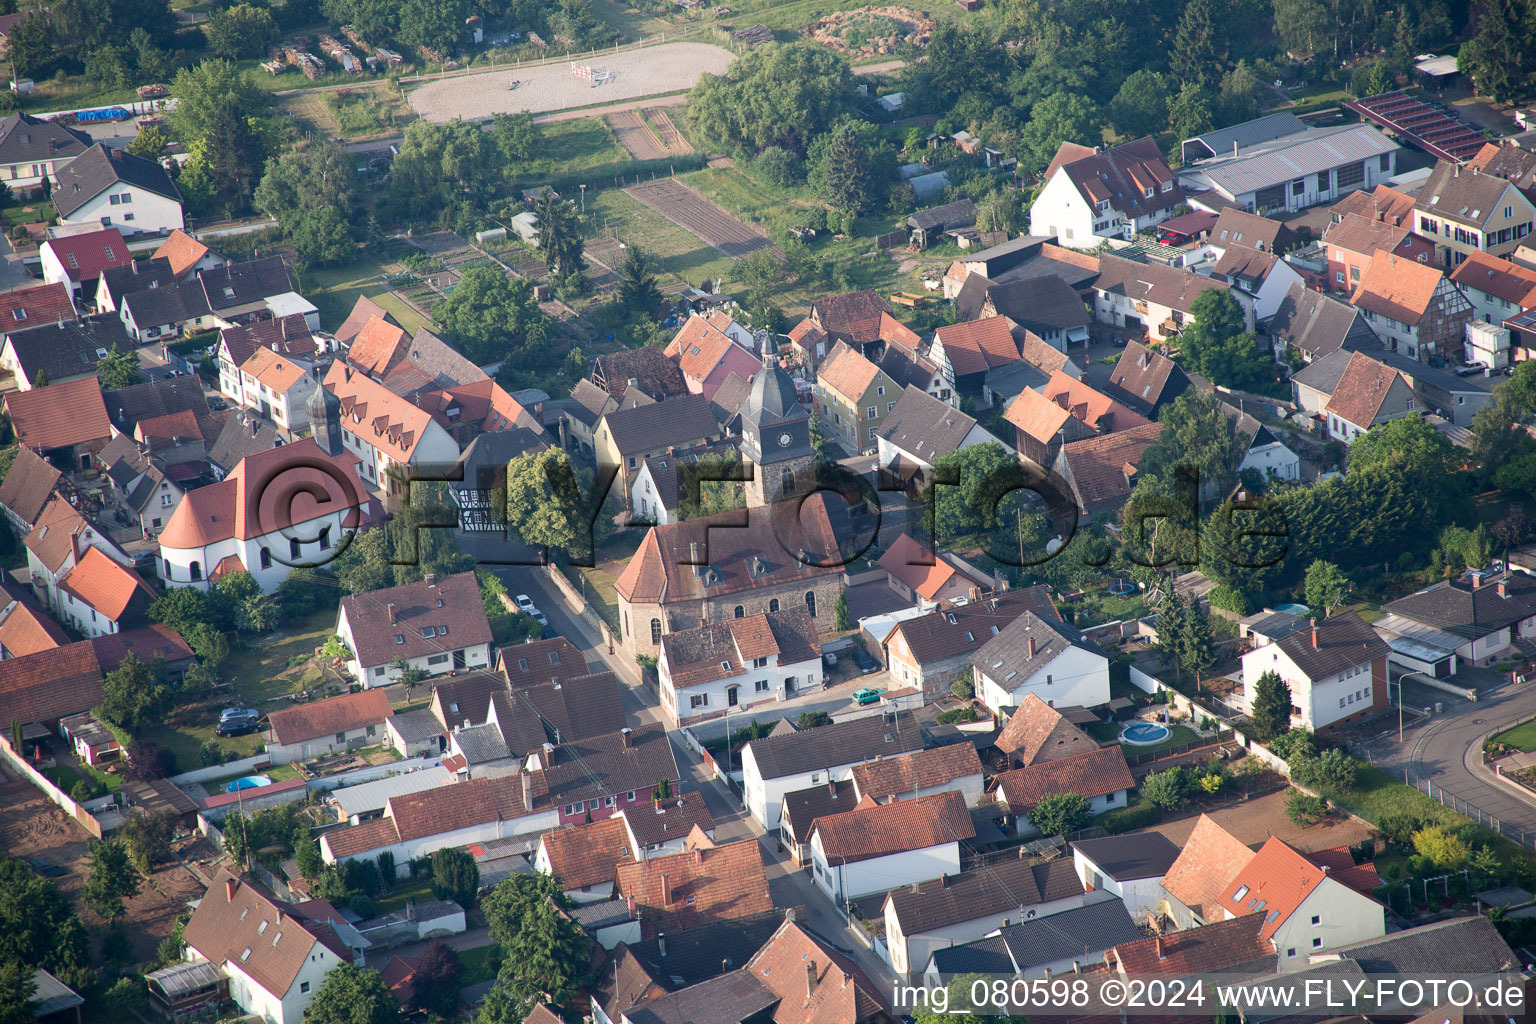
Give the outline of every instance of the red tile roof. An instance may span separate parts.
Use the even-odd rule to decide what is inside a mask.
[[[61,282],[37,285],[0,294],[0,331],[19,329],[41,323],[75,319],[77,314],[71,289]]]
[[[492,642],[492,634],[474,572],[463,573],[345,597],[340,608],[349,626],[359,664],[367,669],[403,658],[410,659]]]
[[[1275,959],[1275,951],[1270,941],[1260,933],[1263,914],[1251,913],[1224,921],[1119,945],[1106,956],[1126,975],[1192,975]]]
[[[1514,303],[1522,309],[1536,305],[1536,271],[1481,251],[1473,251],[1451,274],[1451,280],[1456,284],[1481,291],[1498,298]]]
[[[829,864],[845,864],[975,838],[974,827],[961,794],[951,790],[929,795],[877,805],[866,795],[854,810],[818,818],[812,826],[812,837],[820,835],[820,844]]]
[[[131,253],[117,228],[107,229],[49,239],[41,245],[56,255],[71,281],[77,282],[96,278],[107,268],[127,265],[132,261]]]
[[[1328,875],[1324,869],[1278,838],[1271,837],[1240,871],[1228,881],[1217,900],[1222,909],[1239,916],[1261,910],[1266,916],[1260,933],[1266,938],[1272,938],[1276,931],[1300,906]]]
[[[1397,369],[1357,352],[1352,354],[1330,397],[1326,408],[1328,412],[1362,429],[1368,429],[1373,425],[1393,385],[1403,379]]]
[[[827,355],[817,370],[818,379],[823,387],[857,405],[880,373],[879,367],[845,342],[839,341]]]
[[[1011,333],[1013,322],[1004,316],[996,316],[972,322],[941,327],[935,332],[935,342],[939,343],[957,376],[978,373],[1019,360],[1019,349]]]
[[[975,748],[971,743],[958,743],[863,763],[853,767],[852,776],[860,796],[868,796],[878,801],[910,797],[920,790],[944,785],[972,775],[976,776],[979,789],[982,766]]]
[[[1024,766],[1056,760],[1099,749],[1099,743],[1065,718],[1060,712],[1033,693],[1028,693],[1023,699],[999,735],[994,745],[1004,752],[1012,755]]]
[[[63,474],[30,448],[20,447],[17,451],[13,464],[0,483],[0,505],[30,527],[42,513]]]
[[[410,463],[416,448],[432,421],[432,415],[341,361],[333,363],[322,385],[340,400],[342,422],[359,439],[382,451],[393,460],[402,464]]]
[[[614,815],[607,818],[582,825],[548,832],[540,840],[552,874],[560,879],[562,888],[568,890],[614,882],[619,864],[635,860],[635,853],[628,846],[628,832],[622,817]]]
[[[994,779],[996,792],[1004,798],[1011,813],[1025,813],[1046,796],[1069,793],[1091,798],[1133,788],[1134,782],[1119,745],[1005,772]]]
[[[1100,437],[1093,437],[1065,444],[1060,453],[1083,506],[1090,508],[1096,504],[1126,498],[1130,495],[1139,463],[1146,450],[1158,442],[1161,429],[1158,423],[1147,423]]]
[[[1202,814],[1179,855],[1164,877],[1162,886],[1171,895],[1209,922],[1220,915],[1219,896],[1229,890],[1228,883],[1254,856],[1253,851],[1206,814]]]
[[[890,307],[874,290],[866,290],[819,297],[812,304],[811,313],[813,318],[827,334],[859,345],[877,340],[881,335],[882,318],[889,315]]]
[[[123,566],[95,547],[87,547],[77,563],[58,580],[59,587],[114,622],[121,622],[131,614],[140,614],[157,595],[136,572]]]
[[[89,640],[75,643],[21,657],[0,660],[0,719],[25,723],[53,721],[68,715],[90,710],[101,702],[104,672],[95,647]]]
[[[382,723],[394,714],[384,690],[370,689],[321,700],[313,703],[280,709],[270,713],[268,720],[275,743],[286,745],[340,733]]]
[[[1043,443],[1050,443],[1069,418],[1076,418],[1089,428],[1108,433],[1145,425],[1150,422],[1142,415],[1087,385],[1057,370],[1039,392],[1027,388],[1007,409],[1005,418],[1025,433]]]
[[[1372,861],[1356,865],[1347,846],[1321,850],[1308,855],[1308,859],[1319,866],[1327,869],[1333,879],[1361,894],[1373,898],[1373,890],[1382,884],[1380,875]]]
[[[667,347],[666,354],[676,359],[685,377],[697,382],[704,381],[735,345],[728,335],[710,324],[704,317],[690,316]]]
[[[960,572],[944,558],[937,556],[919,541],[904,533],[899,536],[879,559],[878,564],[891,576],[904,584],[921,597],[931,600],[945,588]],[[979,585],[989,586],[991,581],[972,581]]]
[[[24,541],[26,547],[51,571],[57,572],[75,550],[77,541],[89,530],[89,525],[62,495],[56,493],[50,500]]]
[[[15,601],[0,621],[0,646],[4,651],[7,658],[14,659],[64,646],[71,642],[69,636],[50,616],[27,604]]]
[[[353,340],[346,360],[366,373],[381,376],[393,367],[409,336],[402,328],[383,318],[375,316],[368,320]]]
[[[299,915],[296,906],[279,901],[264,890],[224,869],[219,872],[183,930],[186,945],[220,967],[232,963],[267,991],[279,997],[286,995],[322,937],[322,926],[331,942],[336,942],[334,930]]]
[[[746,964],[742,970],[780,998],[772,1014],[773,1024],[862,1024],[878,1017],[889,1018],[889,1007],[881,992],[854,962],[812,935],[792,921],[786,921]]]
[[[210,251],[208,247],[180,229],[175,229],[155,251],[152,257],[168,259],[173,275],[181,277],[187,274]]]
[[[110,438],[112,429],[98,379],[93,376],[14,393],[5,396],[4,407],[20,443],[36,449],[60,448]]]
[[[644,937],[652,938],[659,932],[674,933],[699,924],[744,918],[771,911],[773,904],[758,842],[754,838],[737,842],[657,857],[645,861],[620,864],[617,870],[619,894],[632,901],[639,912]]]
[[[1443,275],[1439,269],[1382,251],[1376,251],[1371,257],[1350,300],[1356,306],[1411,325],[1416,324],[1427,314]]]

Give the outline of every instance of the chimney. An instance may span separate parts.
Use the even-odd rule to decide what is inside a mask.
[[[620,730],[622,745],[625,750],[632,749],[632,731],[629,727],[625,727]]]
[[[1160,961],[1164,957],[1162,937],[1160,935],[1155,938],[1155,949],[1157,957]]]
[[[670,877],[668,873],[661,873],[661,895],[663,907],[669,907],[672,903],[672,895]]]
[[[435,587],[437,583],[437,577],[435,573],[426,573],[424,579],[425,584],[429,587]]]
[[[1233,150],[1232,154],[1234,158],[1238,156],[1238,142],[1235,138],[1233,141]]]
[[[232,902],[234,896],[239,884],[239,880],[235,877],[226,878],[226,893],[227,901]]]
[[[786,922],[793,923],[797,921],[797,909],[794,907],[790,907],[785,910],[785,918]]]
[[[699,577],[701,573],[701,567],[699,563],[698,548],[698,542],[690,542],[690,561],[695,578]]]
[[[808,1000],[814,993],[817,977],[817,967],[815,959],[806,961],[806,993]]]
[[[1310,620],[1311,634],[1311,643],[1314,649],[1319,649],[1319,643],[1317,622],[1315,617]]]
[[[1500,578],[1497,582],[1496,587],[1497,595],[1501,598],[1505,598],[1508,596],[1507,585],[1507,578]]]
[[[531,809],[532,803],[532,797],[531,774],[525,770],[521,773],[521,783],[522,805],[525,810]]]
[[[827,785],[828,793],[830,797],[835,798],[836,796],[836,782],[829,778]]]
[[[1475,571],[1470,573],[1470,577],[1473,590],[1479,589],[1482,584],[1482,575],[1480,571]]]
[[[1036,640],[1034,636],[1030,636],[1027,642],[1028,658],[1033,659],[1036,655]]]
[[[637,919],[637,914],[636,901],[634,895],[630,895],[626,897],[627,908],[630,919]]]
[[[696,849],[693,851],[694,857],[694,862],[696,866],[702,866],[704,858],[702,849]]]
[[[389,602],[387,605],[390,623],[395,625],[396,621],[395,603]]]
[[[665,933],[657,933],[657,945],[658,955],[664,958],[666,955],[666,937]]]

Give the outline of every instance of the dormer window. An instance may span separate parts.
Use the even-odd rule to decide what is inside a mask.
[[[435,603],[435,607],[442,608],[444,605],[443,599],[441,597],[437,597]]]
[[[18,321],[25,321],[27,318],[27,310],[20,308],[16,308],[13,312],[14,319]]]
[[[431,626],[421,627],[421,634],[424,639],[429,639],[435,636],[435,628]]]
[[[1249,886],[1243,885],[1234,893],[1233,898],[1234,902],[1239,902],[1249,893]]]
[[[403,645],[405,641],[405,638],[403,634],[396,634],[394,638],[396,645]]]

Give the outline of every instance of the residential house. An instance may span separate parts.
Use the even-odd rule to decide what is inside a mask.
[[[823,816],[851,809],[858,804],[860,799],[851,777],[827,782],[784,794],[780,806],[780,821],[777,838],[797,866],[809,865],[811,856],[809,838],[815,821]],[[793,726],[786,720],[781,720],[782,733],[794,732]]]
[[[1231,285],[1186,270],[1158,263],[1144,263],[1106,254],[1099,257],[1100,275],[1093,285],[1095,315],[1099,323],[1125,329],[1132,338],[1144,331],[1151,340],[1162,341],[1176,334],[1192,321],[1192,306],[1195,299],[1209,290],[1231,291]],[[1253,326],[1252,300],[1245,294],[1237,291],[1234,297],[1244,309],[1247,327]]]
[[[698,627],[663,634],[657,670],[662,709],[674,726],[718,717],[768,702],[778,702],[822,686],[821,648],[814,625],[803,608],[793,608],[707,623]]]
[[[161,624],[41,649],[30,654],[0,660],[0,713],[9,721],[20,721],[24,726],[40,722],[54,732],[60,719],[101,705],[103,681],[106,673],[116,670],[129,652],[146,662],[158,659],[164,663],[169,683],[177,686],[194,658],[191,650],[180,636]]]
[[[70,637],[54,619],[31,601],[24,590],[7,587],[4,593],[6,603],[0,610],[0,659],[13,659],[44,651],[56,649],[72,642]]]
[[[333,362],[322,383],[324,388],[340,401],[340,440],[344,450],[360,459],[363,484],[395,500],[406,496],[412,473],[431,475],[432,470],[442,471],[456,463],[460,450],[450,434],[427,413],[345,363]]]
[[[1054,617],[1044,617],[1027,610],[976,651],[971,657],[977,697],[992,711],[1019,706],[1026,696],[1033,693],[1049,705],[1095,707],[1109,703],[1109,661],[1098,647],[1085,639],[1077,630]]]
[[[69,127],[58,121],[44,119],[20,112],[7,115],[0,123],[0,178],[12,192],[23,193],[42,187],[44,180],[52,178],[71,161],[92,146],[93,140],[85,131]]]
[[[632,849],[638,851],[637,856],[648,857],[679,852],[688,846],[698,844],[695,831],[712,840],[715,833],[715,820],[705,804],[703,794],[696,791],[657,800],[653,794],[650,805],[640,802],[618,812],[615,816],[624,820]]]
[[[0,484],[0,509],[18,536],[24,536],[30,532],[50,500],[63,477],[62,473],[30,447],[22,445],[17,448],[15,458]]]
[[[936,460],[943,455],[979,444],[995,443],[1011,452],[1011,448],[978,424],[975,418],[915,387],[908,386],[888,413],[877,437],[877,465],[919,489],[924,486]]]
[[[127,265],[133,258],[118,228],[110,227],[97,231],[51,237],[41,243],[39,255],[44,280],[48,283],[61,283],[67,286],[75,300],[95,294],[98,279],[103,270]],[[5,130],[0,122],[0,134]],[[4,147],[0,141],[0,154]]]
[[[1519,644],[1520,640],[1536,636],[1536,577],[1520,571],[1489,578],[1485,573],[1470,574],[1433,585],[1382,606],[1388,615],[1383,624],[1410,638],[1428,642],[1454,656],[1448,659],[1450,674],[1455,672],[1457,658],[1479,666],[1493,663]],[[1414,635],[1420,630],[1434,632],[1422,639]],[[1402,661],[1395,652],[1394,662]]]
[[[678,361],[680,348],[673,350],[678,341],[676,336],[664,351],[649,347],[621,350],[596,356],[589,376],[592,383],[609,394],[616,401],[639,395],[657,401],[689,394],[690,389]],[[760,364],[753,358],[753,371]]]
[[[1320,430],[1326,430],[1326,409],[1331,396],[1337,388],[1339,381],[1356,351],[1346,350],[1337,350],[1322,356],[1291,374],[1292,399],[1299,409],[1312,415],[1316,421]]]
[[[181,195],[167,171],[157,162],[97,143],[58,170],[51,197],[63,225],[99,224],[104,227],[116,226],[130,235],[142,233],[164,234],[184,227]]]
[[[94,294],[97,313],[115,312],[128,294],[153,288],[173,287],[178,281],[169,260],[157,257],[146,260],[136,259],[126,265],[111,267],[103,271],[98,279]]]
[[[1208,240],[1212,246],[1222,249],[1239,246],[1273,254],[1282,254],[1297,242],[1296,234],[1283,222],[1260,216],[1246,210],[1233,207],[1226,207],[1218,211],[1218,216],[1209,233]]]
[[[1387,645],[1355,612],[1342,612],[1242,655],[1245,707],[1252,708],[1259,678],[1267,672],[1275,672],[1290,687],[1292,720],[1302,727],[1313,731],[1348,723],[1387,707]]]
[[[1163,876],[1164,909],[1177,928],[1188,929],[1225,920],[1220,902],[1221,895],[1231,890],[1228,884],[1253,857],[1254,852],[1207,814],[1202,814],[1176,858]]]
[[[1447,369],[1437,368],[1410,358],[1399,352],[1378,351],[1369,353],[1370,357],[1396,370],[1413,391],[1417,406],[1427,413],[1434,412],[1457,427],[1469,427],[1478,411],[1493,402],[1492,380],[1483,373],[1459,374]]]
[[[240,367],[260,350],[264,348],[297,364],[305,370],[314,370],[324,346],[316,339],[302,316],[295,315],[280,318],[250,322],[221,329],[216,354],[219,371],[219,391],[240,406],[255,406],[259,400],[259,394],[247,394],[247,383],[240,373]]]
[[[148,381],[102,393],[111,423],[120,433],[130,435],[135,433],[140,422],[190,412],[197,423],[212,422],[211,411],[204,393],[202,381],[196,375],[184,375]]]
[[[877,357],[882,346],[894,342],[914,350],[918,345],[918,336],[895,319],[888,304],[873,289],[818,297],[812,303],[808,317],[793,329],[789,336],[806,366],[814,370],[836,342],[843,341],[871,358]]]
[[[943,792],[957,792],[967,808],[980,805],[983,795],[983,770],[976,748],[971,743],[958,743],[855,765],[852,770],[852,780],[860,801],[870,799],[879,804],[900,800],[924,797]]]
[[[1265,320],[1274,314],[1291,286],[1303,284],[1303,278],[1291,265],[1274,252],[1238,245],[1228,245],[1209,272],[1211,277],[1226,282],[1250,300],[1245,305],[1251,309],[1256,320]]]
[[[974,230],[976,219],[976,208],[974,202],[967,197],[950,203],[918,211],[906,218],[910,244],[922,249],[937,243],[946,235],[963,233],[966,228]],[[971,238],[978,237],[972,233]]]
[[[172,272],[177,280],[185,280],[205,270],[212,270],[224,265],[227,261],[222,255],[183,230],[178,229],[172,231],[153,254],[153,259],[165,259],[169,264]],[[360,296],[358,301],[359,305],[372,302]]]
[[[776,512],[769,504],[652,528],[616,582],[622,641],[630,653],[659,657],[663,634],[699,624],[803,606],[819,630],[832,619],[833,606],[842,587],[842,554],[827,548],[846,528],[844,505],[814,493],[803,502],[798,520],[792,525],[771,526]]]
[[[97,364],[114,350],[131,351],[134,346],[119,322],[110,314],[99,314],[82,318],[40,323],[7,331],[0,346],[0,371],[11,376],[18,391],[26,392],[45,384],[60,384],[96,376]]]
[[[523,838],[531,845],[537,836],[559,825],[559,818],[547,792],[544,772],[536,770],[496,777],[469,780],[419,792],[390,797],[381,817],[326,832],[320,837],[321,855],[327,864],[350,859],[374,859],[386,851],[394,855],[397,873],[408,874],[412,860],[446,848],[504,839]]]
[[[1022,767],[1057,760],[1099,749],[1100,744],[1081,729],[1074,720],[1081,712],[1088,720],[1096,721],[1098,717],[1082,708],[1065,707],[1060,709],[1051,706],[1034,694],[1028,694],[1006,720],[1006,724],[993,743],[1004,756],[1007,767]]]
[[[413,403],[429,412],[437,423],[450,433],[457,444],[466,449],[475,439],[485,434],[503,431],[518,431],[531,441],[536,441],[545,431],[538,417],[527,409],[492,379],[488,379],[431,391],[419,391],[411,397]]]
[[[1015,923],[1082,907],[1087,900],[1083,885],[1068,858],[1036,864],[1022,858],[1012,858],[938,879],[891,889],[884,902],[885,941],[892,968],[899,976],[923,970],[935,949],[971,942]]]
[[[1025,390],[1006,410],[1004,419],[1015,427],[1017,448],[1022,455],[1042,468],[1052,466],[1063,444],[1145,426],[1150,422],[1138,412],[1082,382],[1057,371],[1041,390]]]
[[[44,388],[7,394],[0,404],[19,443],[59,465],[67,466],[71,470],[91,468],[96,454],[105,448],[113,432],[97,380],[92,376]]]
[[[1439,971],[1481,978],[1506,971],[1519,962],[1519,958],[1486,915],[1451,918],[1334,948],[1308,958],[1325,969],[1334,961],[1354,962],[1362,968],[1376,972],[1425,977]],[[1462,1017],[1459,1007],[1449,1006],[1435,1010],[1440,1020],[1460,1015],[1465,1022],[1482,1018],[1469,1013]],[[1422,1022],[1430,1013],[1416,1019]]]
[[[664,725],[652,724],[633,729],[623,728],[601,734],[578,737],[561,734],[555,738],[560,741],[529,752],[528,764],[543,769],[548,785],[548,794],[561,824],[605,817],[632,807],[649,804],[656,787],[665,779],[670,790],[675,791],[680,777]]]
[[[681,520],[688,497],[691,475],[696,473],[699,459],[709,456],[722,456],[734,461],[736,453],[735,439],[727,438],[721,441],[675,453],[648,457],[643,460],[630,488],[631,523],[648,523],[654,525],[664,525]]]
[[[1273,340],[1276,360],[1288,362],[1293,357],[1310,364],[1341,349],[1349,351],[1380,350],[1381,343],[1359,308],[1298,284],[1293,284],[1266,325],[1266,331]]]
[[[947,790],[924,796],[878,804],[864,796],[854,809],[816,819],[810,837],[813,879],[834,903],[842,903],[895,888],[960,873],[960,844],[975,837],[975,830],[961,793]]]
[[[880,368],[898,389],[903,391],[908,387],[915,387],[943,401],[953,404],[953,392],[939,369],[926,354],[914,347],[888,341],[877,362]]]
[[[1328,269],[1329,286],[1334,291],[1348,296],[1358,287],[1367,266],[1378,251],[1388,253],[1398,258],[1427,265],[1434,259],[1434,245],[1419,235],[1414,234],[1409,226],[1349,213],[1325,229],[1322,238]]]
[[[877,563],[886,571],[890,588],[914,603],[929,603],[950,602],[966,597],[979,588],[991,588],[993,580],[979,577],[979,573],[948,553],[936,554],[910,535],[905,532],[895,539]]]
[[[257,415],[270,420],[281,430],[296,435],[309,429],[307,405],[310,397],[320,385],[314,376],[301,364],[279,355],[270,348],[260,347],[238,368],[247,405]]]
[[[1481,252],[1473,252],[1450,273],[1450,281],[1457,286],[1471,303],[1475,319],[1498,325],[1508,318],[1536,305],[1536,271],[1504,259]]]
[[[1412,413],[1420,408],[1409,384],[1397,370],[1362,353],[1351,352],[1323,409],[1328,437],[1346,443],[1375,426]],[[1319,365],[1316,383],[1322,384],[1334,367]]]
[[[1149,136],[1112,148],[1092,147],[1063,142],[1045,172],[1045,183],[1030,209],[1030,235],[1051,237],[1073,249],[1094,249],[1103,238],[1127,239],[1171,217],[1173,208],[1185,202],[1185,194],[1169,168],[1155,140]]]
[[[430,573],[420,582],[343,597],[335,630],[352,653],[346,669],[366,687],[384,686],[395,681],[403,667],[423,670],[430,676],[490,666],[492,641],[490,628],[474,572],[468,572],[440,578]]]
[[[0,330],[23,329],[28,326],[76,319],[77,312],[70,289],[61,282],[41,284],[0,293]]]
[[[707,840],[696,848],[642,860],[631,860],[617,865],[617,892],[638,915],[643,938],[649,940],[661,935],[678,934],[700,925],[753,917],[774,910],[759,844],[753,839],[716,845]]]
[[[1032,332],[1053,349],[1066,354],[1074,344],[1086,345],[1089,341],[1089,327],[1092,318],[1079,290],[1063,278],[1050,273],[1004,281],[994,281],[975,273],[967,275],[954,298],[955,308],[962,320],[973,321],[1002,316],[1013,321],[1016,336],[1025,331]]]
[[[1144,921],[1157,916],[1164,897],[1162,880],[1180,854],[1180,848],[1159,832],[1140,832],[1071,842],[1074,867],[1086,891],[1107,891],[1119,897],[1133,920]]]
[[[697,448],[722,440],[723,434],[707,399],[700,393],[650,404],[615,410],[604,415],[592,433],[597,465],[617,470],[626,497],[644,459],[672,453],[679,449]]]
[[[965,603],[942,601],[929,613],[897,622],[880,640],[888,673],[903,685],[920,687],[926,701],[948,691],[951,684],[970,668],[970,656],[1027,610],[1045,618],[1057,616],[1044,585],[1036,585]]]
[[[574,675],[588,674],[588,667],[579,648],[563,636],[500,647],[496,659],[496,672],[500,673],[514,690],[522,689]]]
[[[312,900],[295,904],[278,900],[267,889],[226,869],[220,870],[184,927],[185,959],[194,964],[207,963],[222,976],[221,991],[243,1011],[275,1024],[299,1024],[330,971],[343,962],[361,962],[361,957],[345,944],[337,926],[351,928],[327,902]]]
[[[223,424],[208,447],[208,465],[214,480],[224,480],[244,458],[280,447],[287,443],[271,424],[243,410],[235,410],[225,417]]]
[[[1278,136],[1245,141],[1236,137],[1215,155],[1186,164],[1179,172],[1179,183],[1195,192],[1214,191],[1218,195],[1201,197],[1202,203],[1223,206],[1232,204],[1254,213],[1291,212],[1334,201],[1355,190],[1372,188],[1394,176],[1398,146],[1373,127],[1361,123],[1324,128],[1304,128]]]
[[[540,452],[550,447],[544,435],[525,428],[505,426],[498,430],[479,434],[467,446],[453,470],[447,474],[450,480],[450,494],[458,510],[458,528],[461,533],[489,533],[495,542],[506,538],[507,526],[505,504],[496,497],[504,489],[507,467],[512,460],[529,453]]]
[[[345,354],[347,363],[396,395],[409,398],[423,391],[443,389],[485,381],[488,375],[441,339],[422,327],[410,335],[388,321],[376,318],[363,326]]]
[[[91,545],[84,548],[70,566],[57,575],[55,591],[58,611],[62,619],[78,633],[86,637],[106,635],[145,625],[148,606],[157,596],[136,571],[104,553],[102,548]]]
[[[152,287],[122,296],[117,313],[131,336],[141,341],[161,339],[185,332],[218,329],[250,319],[264,319],[303,310],[308,323],[314,309],[301,301],[291,301],[293,284],[282,256],[271,256],[240,263],[233,263],[198,272],[195,276],[172,287]],[[318,318],[309,325],[318,330]]]
[[[623,408],[650,403],[654,400],[637,388],[630,388],[622,399],[618,399],[589,379],[583,379],[574,386],[568,399],[562,403],[562,417],[560,427],[563,448],[576,454],[595,459],[593,430],[607,413]]]
[[[1506,256],[1515,251],[1536,225],[1536,204],[1506,179],[1446,160],[1440,160],[1418,191],[1414,209],[1414,230],[1433,243],[1437,264],[1447,269],[1456,267],[1475,251],[1497,256]]]
[[[385,741],[386,723],[394,714],[388,699],[382,690],[364,690],[291,707],[275,709],[267,717],[269,739],[265,748],[268,759],[274,764],[314,760],[342,751],[380,745]]]
[[[850,778],[854,765],[877,758],[912,752],[923,748],[922,732],[910,712],[885,712],[877,716],[840,722],[814,729],[769,736],[751,741],[742,751],[744,801],[752,818],[767,830],[779,827],[782,801],[791,792]]]
[[[761,367],[760,359],[754,351],[738,343],[723,331],[715,327],[704,316],[694,315],[689,317],[665,351],[669,358],[676,358],[690,394],[702,394],[707,400],[712,400],[728,376],[733,373],[744,379],[750,379]]]
[[[933,950],[923,973],[923,985],[943,986],[942,978],[981,972],[991,977],[1031,979],[1078,973],[1091,968],[1116,946],[1139,940],[1143,936],[1121,901],[1108,892],[1088,894],[1082,906],[1010,924],[977,941]]]
[[[1272,974],[1276,961],[1272,944],[1261,935],[1262,912],[1254,913],[1182,931],[1156,935],[1115,947],[1106,957],[1110,969],[1124,978],[1162,974],[1190,977],[1217,972],[1230,972],[1234,977]]]
[[[1264,479],[1294,482],[1300,479],[1300,456],[1281,440],[1281,436],[1255,417],[1223,402],[1222,410],[1234,424],[1234,436],[1243,445],[1244,455],[1235,470],[1240,475],[1249,468],[1259,473]]]
[[[1053,469],[1067,483],[1081,513],[1086,518],[1118,511],[1129,498],[1134,487],[1139,462],[1147,449],[1159,442],[1161,427],[1155,423],[1148,423],[1103,436],[1091,437],[1061,445]]]
[[[1271,837],[1222,891],[1216,901],[1224,912],[1223,920],[1264,912],[1260,935],[1274,946],[1282,972],[1308,966],[1308,957],[1314,953],[1385,935],[1385,911],[1381,904],[1355,890],[1278,838]]]
[[[993,779],[993,789],[996,802],[1013,820],[1013,830],[1022,836],[1039,831],[1029,820],[1029,811],[1047,796],[1071,793],[1085,797],[1093,814],[1126,805],[1126,794],[1135,785],[1120,746],[1114,746],[1038,763],[1002,773]]]
[[[619,865],[639,858],[631,845],[624,817],[620,814],[567,828],[553,830],[540,837],[533,861],[534,870],[559,879],[562,892],[574,905],[612,899]],[[633,939],[641,938],[637,926]]]
[[[245,456],[223,480],[188,492],[176,507],[159,538],[161,580],[168,586],[207,586],[209,580],[230,572],[247,571],[266,592],[272,592],[294,567],[326,562],[343,537],[362,527],[370,499],[357,477],[354,460],[328,455],[312,438]],[[285,486],[304,487],[310,501],[273,510],[262,505],[262,495],[281,477]]]
[[[1350,214],[1399,226],[1412,227],[1415,197],[1411,194],[1382,183],[1370,191],[1360,190],[1348,194],[1330,208],[1331,223],[1337,224]]]
[[[64,495],[56,493],[45,507],[24,543],[32,587],[38,600],[63,621],[67,621],[65,597],[59,589],[60,580],[78,565],[88,551],[95,548],[122,566],[132,566],[132,559],[77,511]],[[86,586],[82,577],[81,588],[95,594],[96,588]]]
[[[949,386],[962,398],[982,400],[986,377],[991,370],[1020,361],[1018,346],[1013,335],[1014,324],[1007,316],[991,316],[986,319],[941,327],[936,332],[928,355],[941,369]]]
[[[1530,149],[1530,139],[1518,136],[1485,143],[1480,151],[1467,161],[1467,167],[1508,180],[1518,188],[1529,198],[1536,202],[1536,150]]]
[[[1108,396],[1128,406],[1144,417],[1154,417],[1165,406],[1187,390],[1191,379],[1171,358],[1136,341],[1128,341],[1111,372],[1105,391]]]
[[[819,365],[815,393],[819,423],[848,453],[859,453],[876,446],[876,438],[888,415],[894,408],[903,389],[877,365],[852,347],[841,341],[836,344]]]

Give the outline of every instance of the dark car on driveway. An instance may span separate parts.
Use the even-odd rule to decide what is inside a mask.
[[[878,666],[874,659],[862,648],[855,648],[853,655],[856,664],[859,670],[863,673],[871,673],[877,670]]]
[[[217,735],[223,737],[230,737],[246,735],[256,732],[260,728],[259,719],[255,718],[235,718],[220,722],[216,730]]]

